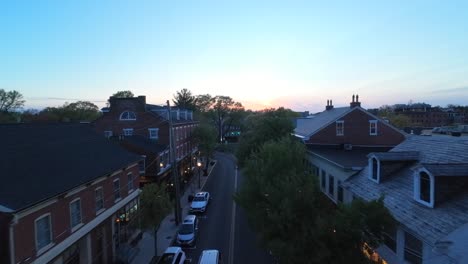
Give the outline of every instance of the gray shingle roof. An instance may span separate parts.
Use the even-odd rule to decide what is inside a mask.
[[[89,182],[139,161],[141,157],[126,151],[93,130],[90,125],[82,124],[13,124],[11,125],[0,125],[0,144],[1,148],[0,155],[1,180],[0,189],[0,205],[15,210],[20,210]]]
[[[151,153],[158,154],[161,152],[165,151],[168,147],[168,145],[159,144],[154,140],[149,139],[149,138],[137,135],[132,135],[134,136],[126,136],[123,140],[128,143],[144,150]]]
[[[322,157],[330,161],[335,163],[345,169],[361,169],[367,165],[368,161],[367,154],[379,151],[388,151],[390,148],[379,148],[375,147],[363,148],[355,148],[352,150],[337,149],[329,148],[322,148],[315,146],[307,145],[307,150],[312,153]]]
[[[468,164],[422,164],[422,166],[428,170],[432,175],[437,176],[467,176],[468,178]]]
[[[296,135],[297,134],[303,136],[308,136],[316,132],[346,113],[352,109],[349,107],[341,107],[337,108],[332,108],[334,109],[324,111],[315,115],[311,118],[302,118],[297,120],[297,125],[294,131]]]
[[[344,182],[343,186],[351,191],[356,195],[366,200],[376,199],[385,194],[384,203],[398,221],[418,235],[420,239],[432,244],[468,222],[468,192],[460,193],[449,200],[436,205],[435,208],[429,208],[413,200],[413,168],[418,162],[413,162],[379,184],[368,179],[369,167],[364,168],[361,172]],[[447,137],[432,137],[412,136],[390,151],[419,151],[419,166],[423,166],[429,169],[449,168],[448,164],[459,164],[459,169],[465,168],[468,163],[468,139]],[[445,170],[440,170],[441,175],[446,172]]]
[[[413,161],[418,160],[419,156],[419,152],[417,151],[393,151],[389,152],[373,153],[370,154],[376,157],[381,161]]]

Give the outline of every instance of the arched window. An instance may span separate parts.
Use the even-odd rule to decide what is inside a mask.
[[[128,111],[124,111],[120,116],[120,120],[136,120],[136,116],[134,112]]]
[[[428,203],[431,203],[431,180],[429,175],[425,172],[420,172],[419,179],[419,186],[420,190],[419,199]]]

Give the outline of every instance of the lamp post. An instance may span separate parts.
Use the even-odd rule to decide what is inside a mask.
[[[198,171],[198,187],[199,191],[201,187],[200,178],[200,173],[201,165],[202,165],[200,161],[198,159],[197,163]]]

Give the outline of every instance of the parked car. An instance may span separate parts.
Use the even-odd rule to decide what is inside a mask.
[[[198,224],[197,217],[194,215],[187,215],[184,220],[178,231],[177,236],[177,243],[182,246],[192,246],[195,244],[196,240],[196,235],[198,228]]]
[[[156,263],[157,264],[182,264],[186,262],[186,256],[184,251],[179,247],[168,247],[164,253],[159,259]],[[150,263],[154,263],[153,261]]]
[[[212,249],[208,250],[203,250],[203,251],[200,256],[198,263],[199,264],[217,264],[222,263],[221,260],[221,256],[218,250]]]
[[[193,199],[190,207],[190,211],[191,213],[200,212],[202,213],[205,212],[210,199],[210,195],[209,192],[200,192],[196,193]]]

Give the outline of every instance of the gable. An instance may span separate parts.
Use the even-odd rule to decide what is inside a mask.
[[[332,121],[328,125],[311,135],[306,142],[308,144],[321,144],[332,145],[349,144],[363,146],[395,146],[402,142],[405,138],[404,134],[380,119],[372,115],[360,107],[355,107],[350,111]],[[369,124],[371,120],[375,120],[377,124],[377,135],[370,135],[370,126]],[[336,121],[343,121],[343,135],[337,135],[336,126]]]

